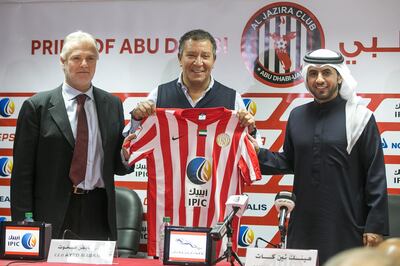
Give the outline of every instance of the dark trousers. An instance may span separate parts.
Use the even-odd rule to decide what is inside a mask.
[[[108,223],[107,204],[107,197],[106,190],[101,188],[97,188],[85,194],[71,194],[70,202],[60,234],[59,238],[71,239],[94,240],[108,240],[110,237],[110,232]]]

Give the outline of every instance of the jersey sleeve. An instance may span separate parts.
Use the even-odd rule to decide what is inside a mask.
[[[130,142],[128,150],[130,155],[128,162],[131,167],[135,162],[136,162],[146,157],[149,153],[153,152],[154,148],[154,144],[158,135],[157,120],[156,116],[150,116],[142,122],[139,128],[136,129],[135,133],[137,137]]]
[[[256,180],[260,180],[262,176],[261,173],[257,156],[255,149],[250,141],[247,137],[246,131],[244,131],[241,137],[242,138],[240,148],[240,152],[241,154],[238,165],[240,172],[241,178],[248,184]]]

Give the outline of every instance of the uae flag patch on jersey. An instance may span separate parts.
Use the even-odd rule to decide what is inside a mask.
[[[207,136],[207,130],[199,130],[198,133],[199,136],[205,136],[203,137]]]

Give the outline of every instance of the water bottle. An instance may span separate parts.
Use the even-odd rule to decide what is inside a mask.
[[[24,225],[25,224],[29,223],[34,222],[33,215],[33,213],[31,212],[25,212],[25,217],[23,221]]]
[[[164,243],[165,231],[165,227],[170,225],[170,217],[164,217],[163,220],[163,222],[160,227],[159,236],[159,258],[162,262],[163,261],[164,255]]]

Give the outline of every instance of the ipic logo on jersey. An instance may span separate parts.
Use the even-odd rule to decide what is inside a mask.
[[[212,163],[204,157],[196,157],[187,164],[186,173],[189,181],[186,182],[186,207],[208,207],[210,192],[209,193],[210,186],[210,182],[212,175]]]
[[[191,182],[198,185],[202,185],[206,183],[211,179],[212,173],[212,163],[203,157],[197,157],[193,159],[188,163],[188,164],[186,172],[188,177]]]
[[[239,230],[239,235],[238,242],[239,246],[243,247],[247,247],[253,243],[254,241],[255,236],[254,232],[250,227],[242,225]]]
[[[9,117],[14,113],[15,109],[15,103],[9,98],[3,98],[1,99],[0,100],[0,116],[5,117]]]
[[[6,157],[0,157],[0,176],[3,177],[7,177],[11,174],[13,166],[13,164],[12,160]]]

